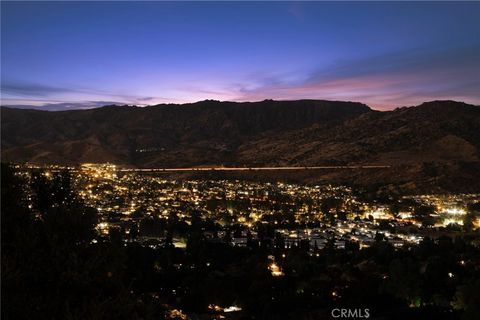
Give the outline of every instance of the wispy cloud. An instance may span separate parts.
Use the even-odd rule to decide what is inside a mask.
[[[160,97],[153,95],[138,95],[127,92],[114,92],[82,87],[71,87],[39,84],[19,81],[2,83],[2,105],[34,107],[51,110],[92,108],[108,104],[122,104],[149,105],[172,102],[181,103],[209,99],[241,101],[250,101],[268,99],[301,99],[305,98],[359,101],[367,104],[376,109],[389,109],[405,105],[415,105],[428,100],[441,99],[453,99],[480,104],[480,46],[471,46],[449,50],[421,48],[413,50],[392,52],[355,59],[331,61],[327,66],[287,72],[275,72],[259,71],[248,73],[244,78],[232,77],[223,81],[216,79],[202,83],[184,85],[180,87],[165,88],[171,97]]]
[[[356,100],[369,104],[377,108],[392,108],[400,104],[419,103],[429,99],[450,98],[465,99],[475,103],[480,102],[480,47],[467,47],[449,51],[434,51],[426,49],[421,49],[399,52],[394,52],[353,60],[335,61],[326,67],[313,70],[305,75],[302,80],[290,81],[281,78],[274,80],[268,79],[251,90],[246,86],[237,87],[238,100],[255,100],[274,97],[278,99],[313,98]]]
[[[46,97],[57,94],[61,93],[65,93],[78,92],[71,89],[59,87],[45,85],[25,82],[6,82],[2,81],[1,88],[1,93],[18,96],[33,97]]]
[[[126,93],[121,93],[82,87],[72,87],[48,85],[23,81],[2,81],[1,90],[1,105],[20,108],[33,108],[45,110],[57,110],[80,109],[93,108],[110,104],[132,104],[142,106],[149,104],[154,104],[163,101],[169,101],[169,99],[164,97],[144,96]]]
[[[109,105],[120,105],[124,104],[120,102],[108,101],[86,101],[84,102],[74,102],[70,103],[66,102],[56,103],[47,103],[39,105],[31,105],[27,104],[23,105],[15,105],[17,104],[9,105],[5,105],[12,108],[27,109],[31,109],[51,111],[79,110],[96,108]]]

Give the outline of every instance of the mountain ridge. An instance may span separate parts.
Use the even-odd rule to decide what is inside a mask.
[[[389,111],[376,111],[361,103],[319,100],[295,100],[291,101],[225,102],[207,100],[195,103],[178,105],[164,104],[146,107],[128,107],[108,106],[94,109],[54,112],[20,109],[2,108],[2,161],[74,164],[85,162],[110,162],[131,167],[186,167],[215,165],[248,166],[298,166],[372,164],[391,165],[392,169],[367,174],[362,172],[319,172],[301,180],[324,180],[371,185],[376,183],[394,186],[406,186],[412,190],[426,188],[440,189],[479,190],[480,152],[480,107],[456,101],[430,101],[415,107],[404,107]],[[397,174],[401,167],[405,175]]]

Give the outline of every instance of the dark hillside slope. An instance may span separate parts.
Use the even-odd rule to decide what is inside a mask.
[[[480,191],[480,107],[453,101],[433,101],[414,107],[385,112],[374,111],[361,103],[308,100],[290,101],[267,101],[243,103],[208,101],[182,105],[161,105],[143,108],[110,106],[92,110],[55,112],[2,108],[2,161],[75,164],[85,162],[108,162],[137,167],[182,167],[216,165],[239,166],[265,166],[284,165],[297,166],[367,164],[392,165],[391,169],[372,171],[336,171],[310,172],[301,179],[311,181],[322,179],[335,182],[366,184],[386,184],[407,189]]]

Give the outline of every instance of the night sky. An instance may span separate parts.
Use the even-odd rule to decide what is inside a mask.
[[[480,105],[480,2],[421,2],[405,3],[383,2],[352,3],[342,2],[243,2],[179,2],[49,2],[1,2],[1,79],[2,105],[33,106],[55,109],[92,107],[113,103],[147,105],[166,102],[181,103],[208,99],[242,101],[313,98],[319,99],[361,101],[376,109],[385,109],[418,104],[428,100],[451,99]]]

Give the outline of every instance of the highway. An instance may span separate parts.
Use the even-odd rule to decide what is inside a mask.
[[[304,170],[326,170],[349,169],[386,169],[391,167],[388,165],[347,165],[345,166],[292,166],[270,167],[224,167],[220,166],[214,167],[200,167],[178,168],[124,168],[118,169],[118,171],[125,172],[184,172],[207,171],[271,171]]]

